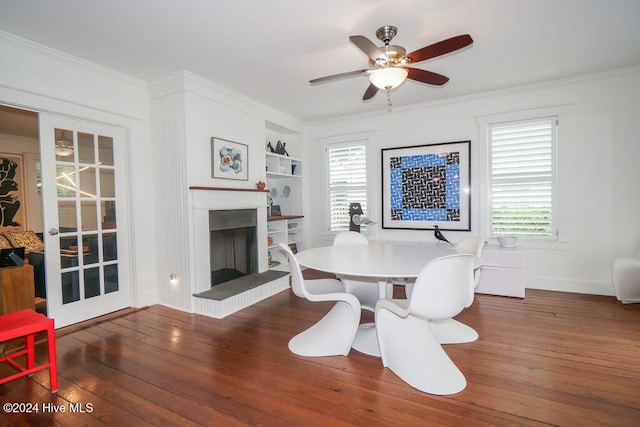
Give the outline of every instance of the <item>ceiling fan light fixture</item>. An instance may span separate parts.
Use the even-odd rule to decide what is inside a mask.
[[[397,67],[384,67],[372,71],[369,77],[371,83],[380,89],[392,89],[403,83],[407,77],[408,72],[405,68]]]
[[[69,145],[67,141],[61,140],[60,141],[56,141],[55,152],[56,156],[63,157],[67,157],[73,154],[73,148]]]

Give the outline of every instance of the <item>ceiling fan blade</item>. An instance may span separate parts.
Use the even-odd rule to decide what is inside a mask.
[[[345,78],[358,75],[365,73],[370,70],[366,69],[361,69],[363,70],[359,70],[332,75],[314,79],[309,81],[310,84],[323,83],[329,81]]]
[[[408,74],[407,78],[414,80],[433,85],[442,85],[449,81],[449,78],[443,75],[429,71],[424,70],[415,68],[406,67]]]
[[[370,84],[368,88],[366,90],[363,96],[363,101],[370,99],[377,93],[378,89],[379,88],[372,84]]]
[[[386,60],[386,57],[383,51],[377,47],[374,43],[367,38],[363,36],[359,35],[351,36],[349,38],[351,42],[368,56],[374,62],[378,59]]]
[[[412,64],[449,53],[467,46],[473,43],[473,40],[470,35],[466,34],[450,38],[422,48],[405,55],[405,58],[410,58]]]

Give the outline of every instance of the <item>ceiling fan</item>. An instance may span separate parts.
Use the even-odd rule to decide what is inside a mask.
[[[450,79],[446,76],[433,72],[408,66],[413,64],[458,50],[473,43],[471,36],[467,34],[453,37],[424,47],[407,54],[405,49],[401,46],[389,44],[397,33],[397,28],[393,26],[383,26],[376,31],[377,38],[383,42],[384,46],[378,47],[369,39],[361,35],[349,36],[349,40],[369,57],[369,68],[327,76],[310,80],[310,84],[322,83],[334,80],[360,75],[369,75],[370,83],[363,96],[363,101],[371,98],[381,89],[386,90],[389,98],[390,90],[400,85],[406,78],[433,85],[443,85]]]

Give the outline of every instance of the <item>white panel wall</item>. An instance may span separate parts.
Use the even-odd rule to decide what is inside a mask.
[[[127,129],[127,144],[130,193],[129,207],[132,233],[131,251],[133,270],[133,282],[136,290],[134,304],[141,307],[157,301],[157,290],[155,276],[155,239],[153,201],[154,189],[152,183],[151,163],[150,159],[151,147],[149,136],[149,110],[148,91],[145,83],[135,79],[0,31],[0,57],[2,61],[0,68],[0,103],[39,112],[47,112],[120,127]]]
[[[611,263],[617,255],[640,253],[640,192],[637,187],[640,182],[640,120],[636,117],[640,107],[640,70],[634,69],[609,74],[502,92],[415,107],[310,124],[306,125],[304,160],[323,158],[323,140],[341,135],[362,133],[370,136],[368,156],[371,219],[379,221],[381,213],[381,183],[380,148],[435,143],[472,139],[472,233],[480,233],[482,217],[480,211],[482,158],[486,158],[486,150],[478,123],[485,117],[511,112],[551,108],[560,111],[559,160],[560,216],[560,241],[554,244],[540,245],[522,245],[527,255],[526,285],[531,288],[613,295],[610,277]],[[305,187],[308,193],[313,191],[319,197],[305,197],[306,207],[309,246],[329,244],[331,240],[326,233],[326,180],[323,162],[306,161]],[[373,238],[389,240],[433,240],[432,231],[383,230],[376,226]],[[470,233],[446,232],[453,241],[458,241]],[[407,85],[398,90],[430,90]]]
[[[188,124],[187,129],[188,177],[189,185],[198,185],[240,188],[255,188],[255,184],[260,180],[264,180],[265,172],[265,149],[263,144],[265,131],[265,119],[252,114],[223,105],[208,97],[187,92],[186,99],[187,116]],[[211,167],[211,140],[213,136],[249,145],[247,168],[248,172],[248,181],[213,178]]]
[[[303,127],[293,119],[225,89],[185,71],[178,73],[152,85],[152,137],[154,144],[153,158],[156,190],[157,233],[163,244],[158,247],[157,272],[160,303],[180,309],[218,316],[201,310],[213,309],[210,304],[197,301],[191,296],[210,287],[208,243],[208,209],[258,208],[258,247],[264,248],[259,257],[259,271],[267,270],[266,193],[227,191],[189,190],[190,186],[218,187],[238,189],[255,189],[258,181],[265,181],[265,120],[280,120],[297,130]],[[214,136],[248,145],[248,177],[247,181],[213,178],[211,168],[211,140]],[[169,280],[171,274],[176,274],[177,282],[173,285]]]
[[[83,60],[0,31],[0,56],[3,60],[0,69],[0,86],[32,94],[43,95],[50,99],[39,108],[46,108],[56,100],[62,100],[73,103],[66,109],[83,113],[83,107],[95,108],[125,117],[148,120],[148,92],[145,84],[139,80]],[[58,108],[53,108],[51,112],[59,112]]]
[[[157,190],[154,202],[156,217],[156,233],[158,240],[156,269],[159,300],[163,304],[185,310],[190,310],[191,295],[188,285],[190,281],[189,259],[190,255],[188,242],[189,224],[187,166],[184,93],[180,92],[156,98],[152,101],[151,109],[153,152],[154,185]],[[170,282],[171,273],[178,278],[174,284]]]

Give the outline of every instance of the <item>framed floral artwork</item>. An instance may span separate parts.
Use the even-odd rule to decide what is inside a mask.
[[[248,145],[243,144],[215,137],[212,137],[212,150],[211,155],[212,159],[212,177],[217,178],[240,180],[248,181]]]

